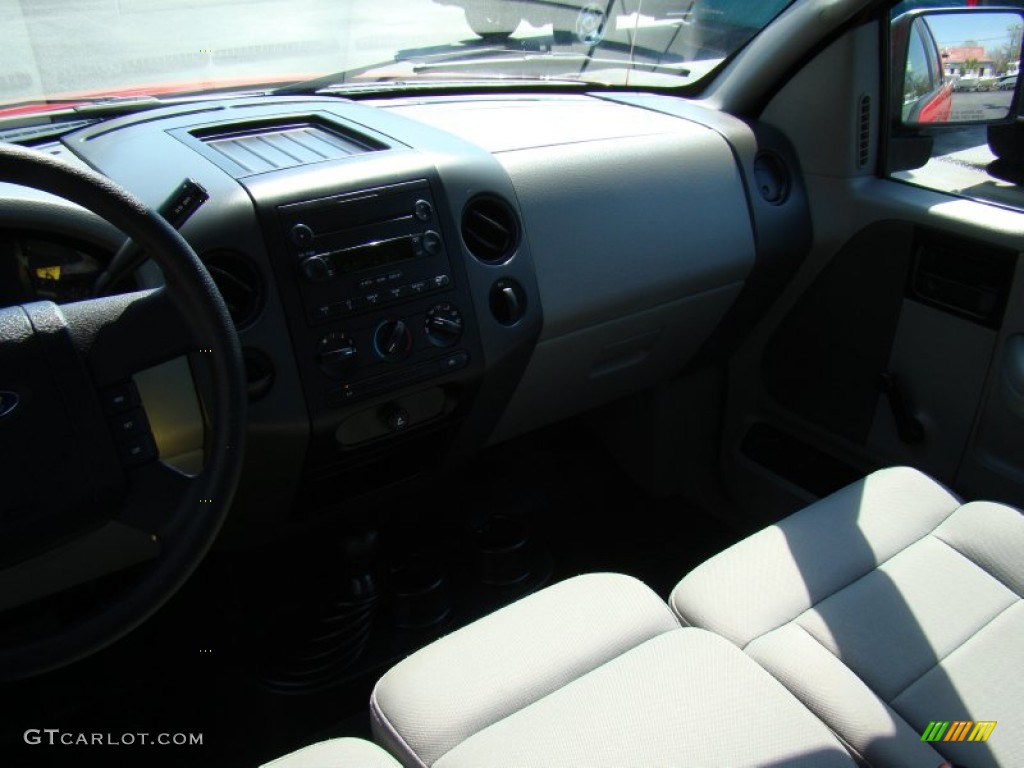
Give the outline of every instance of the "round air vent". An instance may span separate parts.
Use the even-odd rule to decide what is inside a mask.
[[[264,295],[263,281],[259,271],[253,262],[241,253],[230,250],[218,250],[203,254],[202,260],[221,293],[236,328],[241,329],[254,321],[262,306]]]
[[[788,199],[791,183],[789,170],[785,162],[778,156],[773,153],[761,152],[754,159],[754,173],[756,185],[761,196],[766,202],[776,205],[782,204]]]
[[[519,229],[517,217],[508,204],[496,198],[490,197],[479,197],[469,202],[463,212],[462,227],[462,236],[465,244],[470,253],[482,262],[490,264],[501,263],[508,260],[514,252],[519,240]]]

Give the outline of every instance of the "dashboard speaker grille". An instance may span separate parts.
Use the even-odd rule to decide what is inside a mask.
[[[228,250],[216,250],[203,255],[202,260],[221,293],[233,321],[238,329],[253,323],[263,304],[264,290],[263,281],[259,271],[252,261],[239,252]]]
[[[506,203],[496,198],[482,197],[470,201],[463,212],[462,227],[462,237],[467,248],[473,256],[485,263],[499,263],[511,257],[518,243],[519,231],[517,217]]]

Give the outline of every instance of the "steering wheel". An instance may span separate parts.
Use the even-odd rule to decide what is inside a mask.
[[[129,236],[159,265],[165,280],[162,288],[62,305],[44,301],[0,308],[0,681],[23,678],[62,666],[105,647],[147,619],[183,584],[210,547],[225,518],[241,473],[245,425],[244,369],[236,332],[217,287],[191,247],[163,218],[107,178],[33,150],[0,143],[0,180],[52,193],[93,212]],[[195,376],[205,373],[203,468],[192,477],[161,462],[132,378],[134,373],[189,353],[197,361]],[[127,568],[134,569],[114,600],[55,627],[39,628],[38,613],[72,589]]]

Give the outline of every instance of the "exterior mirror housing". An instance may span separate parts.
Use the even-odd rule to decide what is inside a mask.
[[[1021,91],[1020,74],[1024,12],[1014,9],[969,8],[953,10],[918,10],[901,15],[891,22],[893,113],[898,124],[907,127],[954,125],[996,125],[1014,122],[1021,110]]]

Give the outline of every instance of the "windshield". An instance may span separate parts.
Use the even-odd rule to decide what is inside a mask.
[[[0,0],[0,106],[112,96],[136,96],[281,85],[312,80],[315,87],[375,84],[393,87],[447,82],[524,80],[534,82],[573,80],[596,85],[671,87],[695,83],[747,42],[791,1],[787,0],[491,0],[167,0]]]

